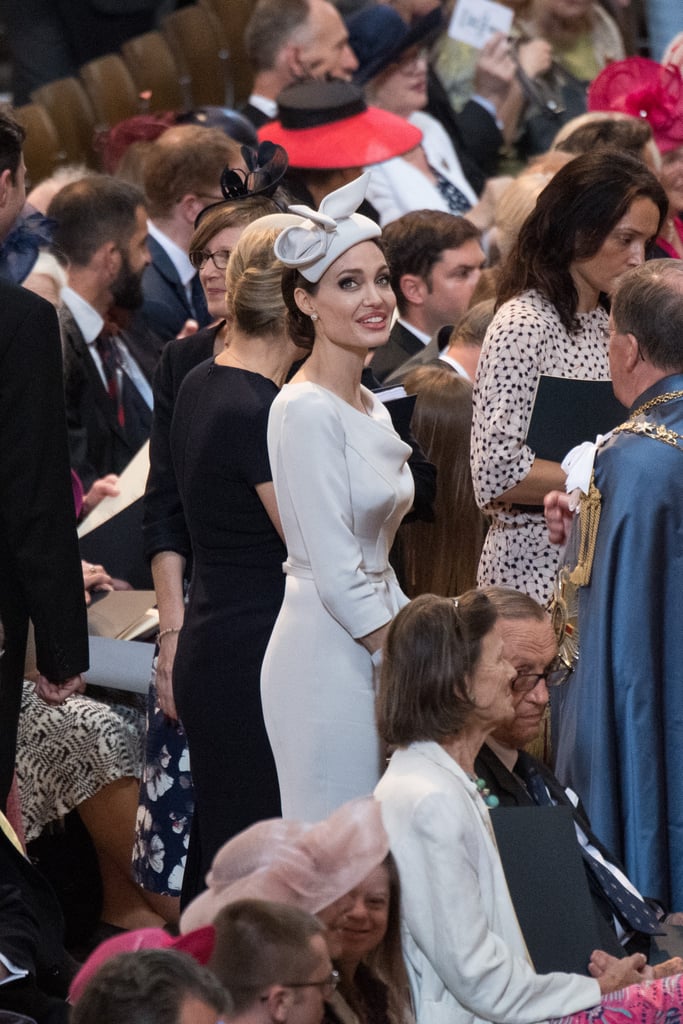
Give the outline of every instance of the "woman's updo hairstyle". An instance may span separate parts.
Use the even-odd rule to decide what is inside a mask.
[[[226,269],[226,287],[228,308],[235,325],[247,335],[282,332],[286,325],[286,312],[281,289],[282,264],[273,254],[273,246],[280,229],[270,228],[261,230],[254,229],[242,236],[233,250]]]
[[[291,267],[284,267],[281,282],[282,295],[287,312],[287,328],[291,338],[297,346],[311,349],[315,336],[314,325],[309,316],[299,309],[294,296],[295,289],[301,288],[311,295],[316,295],[318,285],[306,280],[297,268]]]

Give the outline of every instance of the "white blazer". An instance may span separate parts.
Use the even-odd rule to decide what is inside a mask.
[[[474,784],[437,742],[421,742],[396,752],[375,791],[399,872],[402,892],[404,948],[416,1010],[417,1024],[478,1024],[482,1022],[529,1024],[578,1012],[601,1003],[599,982],[579,975],[560,973],[537,975],[533,969],[513,907],[485,805]]]
[[[377,209],[382,227],[408,212],[427,209],[449,212],[449,207],[438,187],[421,171],[402,157],[395,158],[364,168],[371,172],[366,198]],[[422,146],[429,164],[460,189],[474,207],[479,199],[465,176],[450,139],[440,123],[426,113],[416,111],[408,120],[423,132]]]

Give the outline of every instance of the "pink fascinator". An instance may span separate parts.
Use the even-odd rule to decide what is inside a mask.
[[[639,57],[633,57],[608,65],[592,82],[588,90],[588,110],[618,112],[645,119],[650,124],[655,142],[661,152],[665,153],[683,146],[683,79],[680,69],[674,65],[663,66],[654,61]]]
[[[285,228],[276,241],[274,248],[275,254],[287,267],[297,267],[307,281],[316,283],[335,260],[354,245],[381,235],[381,229],[375,222],[356,212],[365,197],[371,172],[367,172],[323,198],[318,211],[301,204],[289,207],[291,212],[305,218],[301,225]]]
[[[208,888],[188,905],[181,918],[180,927],[183,933],[212,923],[221,908],[242,899],[262,899],[286,904],[315,914],[349,892],[382,863],[389,851],[388,839],[382,823],[380,804],[370,796],[347,802],[321,822],[314,824],[276,819],[259,822],[231,839],[218,851],[206,879]]]

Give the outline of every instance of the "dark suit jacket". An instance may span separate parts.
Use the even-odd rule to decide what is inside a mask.
[[[499,154],[503,141],[502,134],[491,114],[479,103],[470,99],[460,113],[455,113],[447,93],[437,74],[430,68],[428,74],[428,103],[425,111],[440,122],[450,137],[466,178],[478,195],[482,192],[486,179],[497,174]]]
[[[80,330],[68,308],[64,306],[60,312],[60,322],[64,359],[64,385],[71,466],[78,473],[86,492],[95,480],[109,473],[120,473],[136,453],[137,447],[130,444],[124,428],[118,422],[115,405],[110,398]]]
[[[418,352],[400,365],[384,379],[385,385],[401,384],[409,373],[413,370],[419,367],[429,365],[437,365],[439,362],[439,353],[438,334],[436,334],[426,346],[421,345]]]
[[[475,761],[475,773],[484,779],[491,790],[499,799],[502,807],[533,806],[534,802],[523,785],[515,775],[509,771],[492,750],[484,743]],[[552,797],[558,805],[570,807],[575,822],[585,834],[592,845],[601,853],[604,858],[625,873],[622,865],[593,832],[589,820],[581,802],[575,807],[562,786],[549,768],[533,757],[533,763]],[[590,872],[586,869],[586,877],[596,910],[610,927],[614,927],[612,908]],[[628,952],[648,952],[650,943],[648,936],[643,935],[635,938],[627,947]]]
[[[423,350],[425,346],[417,336],[397,321],[391,329],[389,339],[386,344],[376,349],[372,357],[371,368],[374,376],[383,384],[388,376],[400,367],[409,359]]]
[[[23,288],[0,281],[0,307],[4,313],[0,338],[0,618],[5,632],[4,654],[0,659],[0,807],[4,808],[13,773],[17,726],[21,697],[28,621],[31,617],[35,625],[37,663],[42,673],[55,682],[66,679],[88,669],[88,645],[86,619],[67,446],[60,343],[56,315],[51,305]]]
[[[142,312],[153,332],[165,340],[176,337],[187,319],[192,318],[197,319],[200,327],[207,325],[211,319],[202,296],[195,311],[192,307],[172,261],[162,247],[153,237],[148,236],[148,246],[152,260],[143,273],[142,285],[144,298]]]
[[[264,125],[269,123],[274,120],[257,107],[248,102],[239,108],[239,112],[245,116],[257,130]]]
[[[29,972],[27,977],[0,986],[0,1009],[26,1014],[42,1024],[60,1024],[68,1020],[68,1009],[65,1001],[69,985],[78,966],[64,948],[64,922],[59,902],[50,884],[28,859],[22,856],[0,829],[0,952],[16,967]]]

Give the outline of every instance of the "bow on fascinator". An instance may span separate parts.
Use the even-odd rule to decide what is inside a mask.
[[[267,140],[259,143],[258,150],[243,144],[241,151],[247,170],[225,167],[221,175],[220,184],[223,200],[211,204],[202,209],[194,223],[195,230],[207,212],[228,203],[258,195],[272,197],[288,169],[289,163],[288,156],[284,147]]]
[[[590,85],[588,92],[588,110],[593,111],[608,111],[622,113],[647,120],[651,127],[655,141],[662,154],[683,145],[683,80],[680,70],[674,65],[663,66],[647,58],[633,57],[607,66]]]
[[[286,266],[299,268],[303,276],[312,283],[318,282],[332,262],[354,245],[381,235],[381,229],[375,222],[355,211],[365,198],[370,172],[366,173],[331,193],[323,199],[317,211],[305,205],[289,206],[291,212],[306,218],[302,224],[285,229],[276,240],[274,248],[275,254]]]
[[[283,147],[267,140],[260,143],[257,149],[244,145],[240,149],[247,168],[246,172],[240,168],[225,168],[221,176],[221,190],[227,202],[260,194],[268,197],[272,195],[288,169],[288,156]]]

